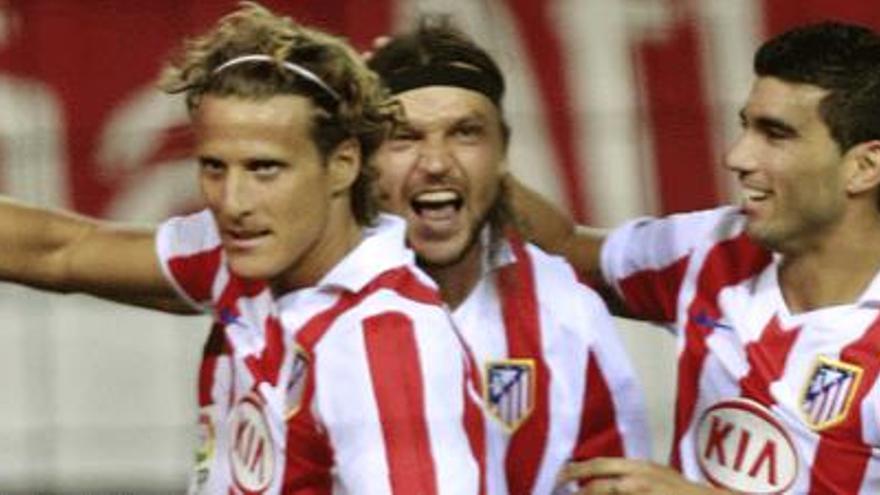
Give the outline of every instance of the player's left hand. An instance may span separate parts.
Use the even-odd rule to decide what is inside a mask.
[[[571,463],[562,470],[559,479],[560,483],[575,482],[586,482],[576,493],[580,495],[718,495],[732,493],[707,486],[693,483],[687,480],[679,473],[671,468],[646,461],[620,458],[596,458],[588,461]]]

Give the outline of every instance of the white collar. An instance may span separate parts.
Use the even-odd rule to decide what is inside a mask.
[[[406,221],[394,215],[380,214],[374,226],[365,228],[361,242],[327,273],[316,285],[317,289],[338,288],[357,293],[380,273],[404,265],[412,265],[415,260],[414,253],[406,247]]]

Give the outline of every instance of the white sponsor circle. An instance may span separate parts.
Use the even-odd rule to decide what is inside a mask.
[[[718,402],[703,413],[698,424],[696,438],[698,463],[705,477],[714,484],[724,488],[751,494],[772,494],[783,493],[793,485],[798,471],[798,457],[793,443],[783,424],[764,406],[752,400],[739,398]]]
[[[243,492],[250,494],[257,494],[263,492],[271,483],[276,468],[275,449],[261,401],[256,397],[249,395],[241,400],[235,407],[231,414],[230,421],[229,456],[234,481]]]

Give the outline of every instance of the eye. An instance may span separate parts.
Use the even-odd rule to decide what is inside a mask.
[[[395,141],[414,141],[420,139],[420,134],[411,128],[405,127],[400,127],[392,132],[392,133],[389,137],[390,140]]]
[[[226,170],[226,165],[221,161],[213,158],[199,157],[199,164],[200,172],[204,175],[215,177],[223,174]]]
[[[481,123],[468,122],[457,124],[454,128],[453,127],[451,134],[458,139],[467,142],[474,142],[480,139],[485,133],[485,128]]]
[[[392,132],[387,141],[388,147],[389,150],[397,152],[406,150],[412,147],[422,138],[422,134],[411,128],[405,127],[400,127]]]
[[[284,167],[284,163],[274,160],[255,160],[248,163],[247,170],[258,178],[265,179],[272,178],[278,175]]]

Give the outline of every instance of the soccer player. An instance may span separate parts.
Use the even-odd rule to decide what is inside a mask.
[[[537,197],[518,189],[517,202],[530,219],[541,244],[568,257],[584,274],[600,274],[631,316],[672,327],[679,339],[678,390],[671,463],[687,478],[704,484],[690,484],[674,470],[632,460],[604,459],[569,466],[569,476],[594,478],[583,493],[701,493],[713,486],[746,493],[793,493],[838,494],[880,493],[880,382],[880,277],[880,35],[865,27],[828,22],[793,29],[764,43],[754,57],[755,82],[740,115],[743,130],[724,158],[724,166],[736,175],[742,187],[741,206],[634,220],[601,237],[574,228]]]
[[[199,376],[201,445],[191,491],[203,493],[433,493],[454,495],[483,493],[483,427],[475,371],[434,285],[418,268],[404,243],[405,223],[393,217],[375,218],[365,162],[397,114],[375,76],[343,41],[276,15],[255,4],[246,3],[203,36],[191,40],[163,77],[162,88],[185,93],[195,132],[199,183],[208,209],[193,215],[168,220],[155,233],[5,202],[0,205],[0,278],[54,290],[76,290],[124,301],[149,304],[180,299],[212,313],[216,322],[208,339]]]
[[[549,494],[554,491],[560,470],[568,461],[603,456],[649,457],[649,443],[641,392],[608,313],[598,296],[577,280],[574,270],[564,261],[518,239],[508,213],[506,192],[502,186],[509,133],[502,109],[504,78],[492,58],[444,17],[428,17],[414,31],[396,36],[373,53],[368,64],[379,74],[404,107],[405,123],[393,130],[374,156],[381,207],[407,219],[407,240],[418,256],[418,264],[435,279],[454,319],[482,369],[488,445],[489,494]]]

